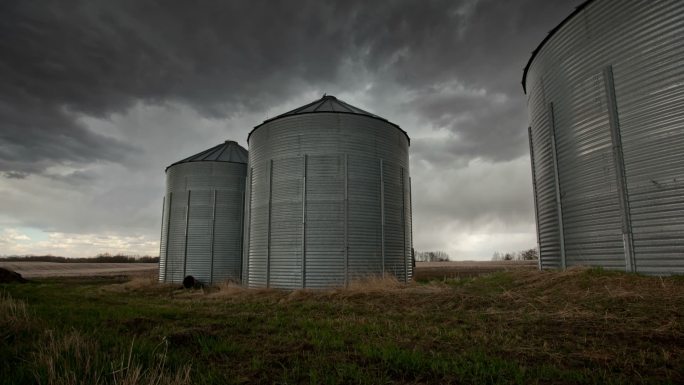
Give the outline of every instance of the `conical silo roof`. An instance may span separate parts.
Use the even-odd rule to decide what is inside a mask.
[[[255,130],[265,124],[279,119],[298,115],[318,113],[335,113],[359,115],[381,120],[394,126],[401,130],[406,136],[408,139],[408,134],[396,124],[391,122],[386,119],[357,107],[351,105],[339,99],[332,95],[324,95],[321,98],[305,105],[266,120],[254,128],[248,135],[248,139]]]
[[[274,119],[286,116],[315,112],[340,112],[351,113],[370,116],[376,118],[381,118],[376,115],[349,104],[331,95],[324,95],[322,98],[273,118]]]
[[[221,162],[246,163],[248,162],[248,151],[244,148],[234,141],[227,140],[223,143],[186,158],[171,164],[169,167],[182,163],[192,162],[209,161]]]

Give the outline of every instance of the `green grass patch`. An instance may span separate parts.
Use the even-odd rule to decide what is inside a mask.
[[[171,383],[214,384],[277,383],[284,384],[472,383],[485,384],[584,383],[589,384],[684,383],[684,281],[680,277],[660,278],[593,269],[572,269],[565,272],[520,271],[495,273],[473,278],[444,279],[409,285],[375,283],[346,290],[310,291],[245,290],[231,285],[197,291],[156,284],[153,279],[97,278],[36,280],[28,284],[0,284],[0,384],[121,384]]]

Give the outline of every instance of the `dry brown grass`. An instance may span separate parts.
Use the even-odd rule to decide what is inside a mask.
[[[66,334],[57,335],[51,331],[46,331],[40,347],[33,355],[32,364],[37,383],[49,385],[98,385],[102,384],[139,385],[168,384],[177,385],[190,384],[190,367],[187,365],[176,371],[169,371],[165,366],[167,353],[166,348],[155,357],[155,363],[152,367],[144,368],[133,355],[133,341],[127,355],[122,357],[118,360],[111,360],[94,339],[87,337],[76,331],[72,331]]]
[[[239,284],[232,282],[223,282],[214,286],[212,290],[208,293],[210,298],[215,298],[228,297],[236,295],[243,295],[250,290]]]
[[[7,293],[0,293],[0,337],[6,334],[12,333],[30,322],[30,315],[26,303],[23,301],[15,299]]]
[[[139,364],[136,363],[132,354],[134,341],[132,341],[128,356],[126,360],[122,360],[120,368],[111,373],[115,384],[119,385],[135,385],[139,384],[146,385],[166,384],[175,385],[190,384],[190,373],[191,369],[189,365],[182,366],[179,370],[173,371],[167,369],[166,364],[168,349],[168,344],[163,344],[163,350],[157,354],[155,363],[152,367],[145,369]]]
[[[380,276],[373,276],[352,280],[347,288],[343,289],[344,291],[353,292],[376,293],[380,292],[395,291],[408,287],[408,284],[402,283],[393,275],[388,275],[384,277]]]
[[[431,295],[433,300],[453,300],[454,296],[471,300],[489,301],[489,297],[463,290],[454,291],[454,283],[465,288],[469,287],[473,279],[485,279],[498,273],[494,272],[471,277],[443,279],[420,283],[413,281],[404,284],[391,274],[385,277],[371,276],[351,281],[348,287],[323,290],[311,289],[284,290],[269,288],[249,289],[235,282],[224,282],[213,286],[197,289],[181,290],[178,285],[158,283],[156,274],[136,275],[125,282],[103,286],[101,290],[119,292],[164,293],[174,292],[174,297],[181,299],[215,299],[238,300],[258,299],[278,301],[284,299],[292,300],[314,298],[343,298],[359,296],[370,299],[390,296],[400,298],[422,295]],[[506,272],[516,282],[513,286],[507,287],[497,294],[509,304],[528,305],[530,301],[552,305],[559,295],[575,299],[607,299],[642,301],[654,297],[680,298],[682,294],[681,285],[676,283],[672,278],[659,278],[607,272],[595,274],[587,273],[594,270],[584,267],[574,267],[562,272],[532,270],[524,268]]]
[[[414,282],[402,283],[395,276],[378,277],[377,275],[351,281],[348,287],[324,289],[304,289],[286,290],[270,288],[254,288],[250,289],[235,283],[225,283],[199,290],[193,290],[183,291],[175,295],[176,298],[197,301],[210,300],[234,303],[264,302],[277,304],[316,303],[351,303],[378,308],[405,304],[409,307],[421,302],[433,295],[444,295],[452,291],[447,285],[439,284],[418,284]]]
[[[268,298],[279,299],[283,297],[296,298],[328,296],[341,296],[355,294],[364,294],[369,295],[410,291],[416,291],[424,292],[436,289],[440,286],[434,284],[418,285],[414,282],[405,283],[401,282],[393,275],[382,276],[370,276],[352,280],[347,287],[324,289],[307,289],[285,290],[270,288],[248,288],[238,283],[231,281],[222,282],[218,284],[197,289],[181,290],[179,284],[172,284],[158,283],[157,274],[133,274],[124,282],[102,286],[103,291],[121,292],[167,293],[171,291],[176,291],[175,296],[179,298],[192,299],[211,298],[209,299]]]
[[[577,298],[590,298],[595,297],[605,299],[616,299],[640,301],[648,298],[661,297],[676,299],[682,299],[681,283],[677,283],[677,278],[652,277],[629,274],[613,273],[608,271],[595,274],[591,274],[591,269],[584,267],[573,267],[561,272],[537,271],[515,271],[516,285],[519,290],[530,293],[544,293],[557,294],[561,292],[566,296]]]
[[[157,272],[146,272],[129,275],[125,282],[107,285],[103,286],[100,290],[112,292],[134,292],[155,293],[166,293],[178,287],[178,285],[159,283]]]
[[[33,355],[32,364],[37,383],[44,383],[50,385],[91,384],[101,384],[103,379],[103,368],[98,368],[94,360],[97,349],[93,342],[88,340],[75,331],[63,336],[56,337],[53,332],[47,331],[39,348]]]

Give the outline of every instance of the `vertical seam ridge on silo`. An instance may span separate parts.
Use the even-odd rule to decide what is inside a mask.
[[[612,65],[607,65],[603,71],[605,88],[608,100],[608,111],[612,142],[617,184],[617,192],[621,209],[621,213],[624,251],[625,255],[625,270],[629,272],[635,272],[635,262],[636,256],[634,255],[629,198],[625,174],[624,158],[622,148],[622,142],[620,130],[619,112],[616,99]]]
[[[536,174],[534,162],[535,162],[533,143],[532,136],[531,126],[528,126],[528,136],[530,155],[530,160],[533,188],[534,213],[535,217],[535,222],[537,242],[538,258],[538,269],[542,271],[541,244],[539,226],[539,211],[538,207],[537,194],[537,189]]]
[[[302,246],[301,269],[301,287],[306,288],[306,220],[307,194],[307,165],[308,155],[304,154],[303,159],[302,197]]]
[[[166,196],[163,197],[162,210],[161,228],[160,235],[160,239],[159,258],[160,264],[166,261],[162,261],[162,251],[164,244],[164,222],[166,211]],[[159,282],[165,280],[165,277],[162,277],[160,273],[158,278]]]
[[[554,105],[552,101],[548,105],[548,109],[550,125],[550,136],[552,152],[555,179],[556,193],[556,204],[559,228],[560,253],[561,269],[565,270],[567,266],[565,244],[565,238],[563,221],[562,197],[560,175],[558,165],[558,156],[556,139],[554,111]]]
[[[211,237],[210,248],[210,256],[211,260],[210,271],[210,284],[213,284],[214,278],[214,259],[215,255],[214,251],[215,243],[215,230],[216,224],[217,190],[214,188],[213,193],[212,221]]]
[[[185,233],[185,242],[184,246],[183,265],[183,275],[182,279],[184,279],[186,275],[187,262],[188,240],[189,231],[190,217],[191,190],[188,190],[187,204],[185,214],[186,212]]]
[[[170,229],[171,219],[173,192],[169,192],[169,201],[167,218],[166,239],[165,259],[165,263],[164,268],[165,266],[164,277],[166,283],[168,280],[168,270],[169,260],[168,256],[169,252]]]
[[[384,180],[384,176],[383,159],[380,159],[380,196],[381,218],[381,258],[382,263],[381,274],[384,279],[385,275],[385,257],[386,259],[385,252],[386,252],[385,247],[385,203]]]

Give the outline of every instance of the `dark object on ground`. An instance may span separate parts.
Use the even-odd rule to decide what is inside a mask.
[[[182,283],[185,289],[193,288],[201,288],[203,285],[192,276],[186,276],[183,281]]]
[[[0,283],[24,283],[29,282],[21,276],[22,275],[13,271],[2,268],[0,268]]]

